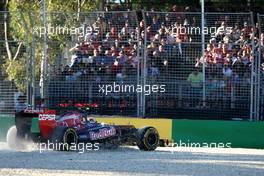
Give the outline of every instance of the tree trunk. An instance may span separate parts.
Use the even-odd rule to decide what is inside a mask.
[[[7,55],[9,60],[12,60],[12,54],[9,46],[8,39],[8,28],[7,30],[8,26],[8,11],[7,13],[8,9],[8,0],[6,0],[4,7],[4,9],[6,12],[4,14],[4,35],[5,43]]]
[[[79,21],[80,14],[81,10],[81,0],[77,0],[77,21]]]

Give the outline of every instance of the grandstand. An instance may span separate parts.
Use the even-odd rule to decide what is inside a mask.
[[[139,15],[131,10],[126,12],[104,12],[89,14],[82,13],[78,25],[87,27],[92,30],[86,33],[77,35],[69,41],[68,58],[59,58],[56,66],[54,65],[48,85],[48,106],[53,107],[64,101],[99,103],[99,108],[96,113],[105,114],[138,115],[138,104],[144,106],[137,101],[145,101],[145,115],[150,116],[169,117],[173,116],[193,118],[200,117],[219,119],[232,117],[243,118],[249,117],[251,85],[253,50],[257,41],[254,25],[250,13],[206,13],[206,26],[209,31],[205,37],[206,51],[202,51],[201,31],[200,27],[201,21],[201,14],[197,12],[184,12],[180,13],[147,11]],[[132,85],[143,84],[166,84],[166,92],[147,96],[134,93],[113,93],[108,96],[98,93],[98,85],[105,84],[110,84],[114,82]],[[203,63],[205,67],[205,85],[203,88],[202,69]],[[205,97],[202,96],[205,90]]]
[[[166,11],[159,11],[155,6],[146,10],[134,10],[118,8],[113,11],[107,6],[105,11],[76,13],[68,12],[51,12],[47,13],[48,38],[46,43],[48,47],[47,56],[47,73],[39,80],[34,78],[34,62],[41,59],[35,49],[44,43],[41,32],[34,36],[36,40],[23,48],[23,54],[28,56],[32,65],[27,68],[27,91],[28,101],[32,106],[42,97],[46,107],[52,108],[57,107],[60,103],[75,102],[96,103],[100,106],[93,113],[104,115],[111,115],[116,114],[128,116],[180,118],[195,118],[228,119],[232,118],[247,119],[251,118],[252,114],[262,114],[263,100],[259,94],[263,95],[262,86],[263,80],[262,76],[263,50],[259,51],[263,46],[263,27],[261,21],[261,16],[257,19],[257,14],[249,12],[213,12],[220,10],[213,7],[209,10],[207,5],[204,17],[204,30],[201,26],[202,16],[197,6],[192,6],[175,5]],[[141,86],[165,85],[165,91],[153,93],[147,95],[143,92],[112,92],[106,95],[99,91],[101,85],[111,85],[115,83],[120,85]],[[39,14],[27,14],[31,17],[31,26],[39,26],[38,22],[32,19],[41,19]],[[72,34],[71,28],[79,29]],[[63,32],[63,34],[53,34],[57,32]],[[249,10],[254,6],[248,6]],[[202,36],[206,38],[202,42]],[[260,106],[256,103],[260,101]]]

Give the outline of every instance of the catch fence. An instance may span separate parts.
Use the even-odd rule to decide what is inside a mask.
[[[144,11],[140,13],[133,11],[122,11],[118,12],[107,12],[73,13],[63,12],[59,13],[51,12],[46,14],[45,29],[43,25],[43,19],[41,14],[29,14],[29,25],[24,26],[31,34],[25,41],[29,40],[27,47],[28,59],[26,80],[27,84],[27,102],[36,108],[36,99],[43,99],[46,107],[52,108],[58,107],[62,104],[87,103],[95,103],[99,105],[94,113],[105,115],[118,115],[148,117],[195,118],[227,119],[234,118],[254,120],[262,120],[263,104],[263,74],[261,68],[263,61],[263,53],[259,46],[263,40],[259,34],[263,31],[263,15],[258,15],[259,30],[256,29],[252,13],[182,13]]]

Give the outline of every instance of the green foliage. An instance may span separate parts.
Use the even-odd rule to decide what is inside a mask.
[[[25,92],[26,88],[26,59],[25,57],[26,41],[28,35],[28,47],[31,52],[31,49],[35,50],[35,59],[36,57],[35,71],[36,79],[40,79],[41,61],[43,57],[43,36],[37,35],[35,37],[35,43],[33,46],[33,40],[34,28],[41,29],[43,25],[42,16],[42,0],[11,0],[8,4],[8,35],[9,43],[10,48],[13,58],[17,50],[17,42],[23,42],[23,45],[17,58],[18,59],[9,58],[6,56],[3,57],[4,61],[1,68],[5,71],[9,80],[13,81],[16,85],[21,91]],[[76,24],[76,15],[78,11],[84,12],[88,12],[96,9],[97,2],[93,0],[73,0],[69,1],[61,0],[46,0],[47,23],[54,25],[67,26]],[[51,36],[48,36],[47,45],[48,43],[48,52],[47,50],[49,64],[54,63],[55,58],[62,53],[63,49],[67,43],[70,39],[70,35],[59,35],[55,34]],[[66,12],[70,12],[74,14],[72,16],[68,15],[71,13],[64,13]],[[52,12],[60,12],[56,14]]]
[[[26,76],[26,72],[24,67],[26,64],[26,60],[25,58],[21,58],[18,60],[6,60],[5,64],[3,65],[8,76],[8,80],[13,81],[17,87],[20,91],[25,92],[26,90],[26,79],[25,81]]]
[[[141,8],[145,10],[150,10],[151,8],[158,9],[170,10],[173,4],[174,5],[176,4],[175,0],[169,0],[168,2],[168,0],[164,2],[164,0],[132,0],[133,8],[134,9],[141,9]]]

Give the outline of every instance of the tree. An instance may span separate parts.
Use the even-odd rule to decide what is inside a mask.
[[[43,25],[42,18],[42,0],[3,0],[4,8],[5,11],[10,11],[9,13],[5,13],[4,18],[4,43],[6,50],[3,57],[4,63],[2,66],[3,70],[5,70],[8,79],[14,82],[19,89],[24,92],[26,91],[26,59],[25,55],[26,43],[26,38],[28,35],[28,44],[30,47],[29,49],[35,48],[36,58],[36,63],[35,74],[38,80],[40,78],[41,62],[43,54],[43,40],[42,36],[38,35],[35,36],[35,46],[32,45],[33,35],[33,27],[40,29]],[[76,18],[63,19],[63,13],[58,14],[54,16],[54,12],[74,12],[77,16],[78,21],[80,12],[85,11],[85,12],[95,10],[97,6],[96,2],[92,0],[76,0],[72,1],[58,0],[46,0],[47,18],[47,22],[54,24],[68,25],[73,23]],[[58,47],[49,47],[49,54],[50,58],[49,61],[51,64],[58,53],[62,52],[66,42],[69,40],[69,36],[54,35],[49,37],[48,46],[58,42]],[[29,31],[26,30],[25,25],[28,25]],[[21,11],[24,19],[20,15]]]
[[[23,65],[25,65],[23,56],[20,56],[20,51],[23,46],[23,45],[22,41],[13,42],[11,47],[9,39],[11,39],[14,37],[8,36],[11,34],[10,29],[10,13],[7,12],[8,10],[9,1],[7,0],[4,3],[4,10],[6,11],[3,15],[4,37],[6,52],[7,57],[5,58],[4,67],[6,72],[8,76],[8,79],[14,81],[17,86],[21,91],[25,91],[25,87],[23,77],[22,79],[23,71]],[[12,23],[14,23],[22,30],[23,29],[20,22],[16,20],[20,17],[16,14],[14,18],[15,21]]]

